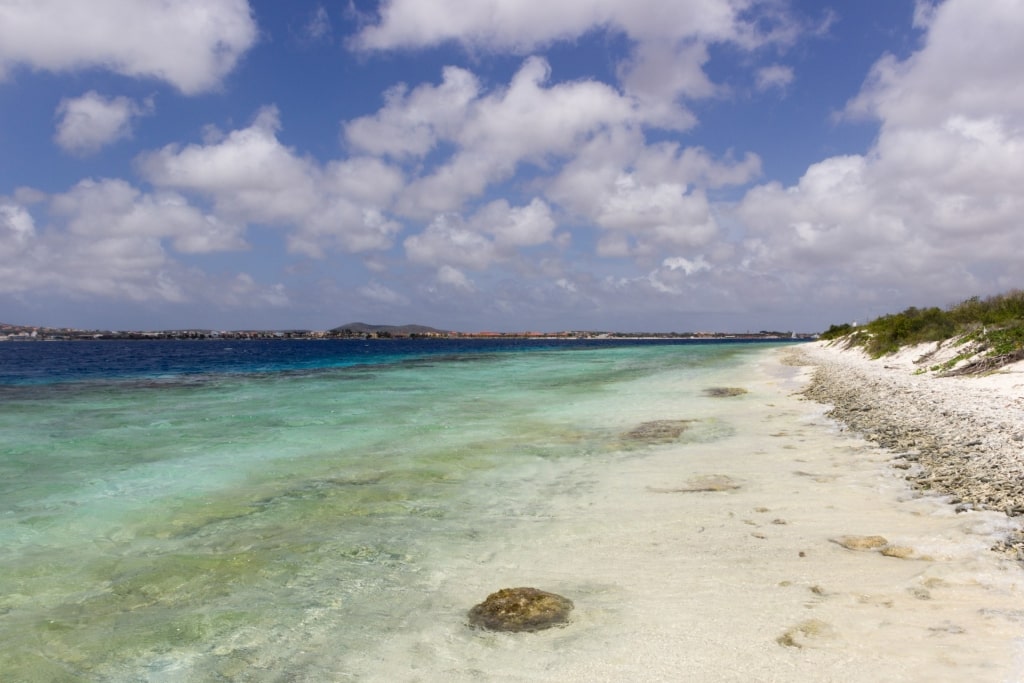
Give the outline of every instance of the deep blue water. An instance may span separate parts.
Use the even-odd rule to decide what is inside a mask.
[[[764,342],[749,340],[626,339],[621,340],[567,339],[427,339],[395,340],[166,340],[35,342],[13,342],[0,344],[0,385],[46,384],[57,382],[118,379],[167,378],[183,375],[270,373],[393,363],[442,356],[476,356],[480,354],[536,351],[684,345],[755,344]]]

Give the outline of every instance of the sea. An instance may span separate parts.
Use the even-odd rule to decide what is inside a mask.
[[[0,347],[0,680],[8,682],[745,680],[920,680],[932,652],[945,658],[932,673],[1002,681],[1019,657],[1023,611],[1016,574],[996,559],[979,567],[978,550],[1006,525],[992,516],[965,521],[935,502],[916,500],[885,467],[881,453],[830,425],[819,406],[796,403],[797,371],[765,359],[793,344],[655,340],[394,340],[13,341]],[[523,585],[558,592],[576,603],[570,623],[544,632],[505,634],[472,628],[466,612],[496,589]],[[947,558],[937,566],[885,558],[870,586],[854,585],[881,555],[857,556],[829,541],[829,533],[880,531],[913,538],[918,555]],[[935,648],[903,660],[890,641],[923,633]],[[939,596],[950,585],[959,597],[941,612]],[[894,515],[869,525],[865,508]],[[806,676],[834,664],[834,677]],[[903,532],[895,520],[924,526]],[[865,644],[876,654],[861,662]]]

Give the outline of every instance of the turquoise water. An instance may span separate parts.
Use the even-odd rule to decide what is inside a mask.
[[[450,573],[453,562],[482,565],[488,545],[499,546],[508,521],[546,515],[546,501],[584,484],[573,473],[653,446],[628,434],[645,420],[699,416],[680,439],[715,440],[730,432],[702,391],[764,347],[738,344],[669,344],[529,346],[379,346],[370,351],[309,342],[261,344],[206,342],[161,347],[153,341],[118,347],[120,355],[145,348],[145,363],[115,357],[96,346],[9,344],[0,349],[6,383],[0,386],[0,673],[3,681],[323,680],[324,671],[343,672],[350,653],[364,657],[383,639],[411,629],[442,607],[429,593]]]

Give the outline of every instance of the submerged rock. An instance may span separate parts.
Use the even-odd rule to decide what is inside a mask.
[[[530,587],[502,589],[489,595],[483,602],[473,607],[468,613],[469,621],[472,626],[493,630],[514,632],[542,630],[566,622],[574,606],[572,601],[562,596]]]
[[[660,443],[666,443],[677,440],[690,426],[695,420],[680,419],[682,420],[657,420],[642,423],[635,428],[624,434],[623,438],[628,441],[653,444]]]
[[[881,536],[874,535],[872,536],[843,536],[832,540],[839,545],[847,549],[856,551],[875,550],[885,547],[889,545],[887,539]]]
[[[709,397],[713,397],[717,398],[724,397],[734,397],[748,393],[746,389],[735,387],[712,387],[704,390],[704,394]]]
[[[650,491],[657,493],[688,493],[732,491],[741,487],[737,481],[726,475],[716,474],[704,475],[689,479],[685,485],[678,487],[666,488],[648,487]]]

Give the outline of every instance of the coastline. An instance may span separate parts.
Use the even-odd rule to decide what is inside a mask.
[[[827,415],[895,454],[894,467],[907,471],[906,479],[915,489],[944,494],[959,512],[975,509],[998,510],[1012,517],[1024,515],[1024,363],[1016,362],[984,376],[939,376],[927,371],[936,349],[933,344],[905,349],[898,353],[872,360],[859,349],[844,349],[835,344],[816,342],[798,348],[799,362],[815,366],[813,376],[803,395],[831,407]],[[1019,538],[1016,546],[1019,559],[1024,559],[1024,543]]]
[[[791,680],[822,681],[1017,681],[1024,667],[1022,584],[1019,562],[987,549],[1008,534],[1015,523],[999,511],[977,509],[960,515],[941,496],[912,492],[888,450],[867,441],[823,415],[827,408],[801,395],[811,382],[813,354],[801,355],[805,346],[765,349],[735,367],[704,378],[712,386],[745,388],[747,393],[696,402],[670,399],[657,411],[630,412],[625,392],[618,431],[642,421],[682,418],[727,427],[721,438],[680,441],[573,465],[555,479],[543,509],[509,519],[499,545],[488,543],[445,572],[438,586],[444,620],[423,623],[344,665],[345,675],[357,680],[400,680],[401,669],[381,670],[381,662],[407,662],[415,654],[425,671],[421,681],[545,681],[692,680],[732,682]],[[569,597],[576,604],[569,625],[529,634],[490,634],[467,630],[461,612],[501,586],[533,586]],[[702,392],[705,385],[676,384],[668,377],[632,389],[682,397]],[[878,538],[883,545],[857,545]]]
[[[0,605],[0,623],[9,646],[0,669],[17,667],[16,680],[36,680],[74,671],[91,680],[175,682],[184,680],[551,681],[691,680],[744,683],[763,681],[1012,681],[1024,674],[1024,574],[1017,558],[988,550],[1013,534],[1021,522],[1000,510],[956,509],[945,496],[912,490],[906,478],[914,464],[824,416],[828,407],[804,396],[816,367],[831,362],[838,373],[859,362],[836,350],[783,345],[730,349],[723,362],[681,361],[670,348],[637,370],[632,352],[552,357],[524,357],[511,374],[493,374],[500,362],[442,366],[448,393],[439,395],[428,364],[393,365],[390,372],[358,373],[341,388],[367,405],[372,390],[387,392],[379,410],[409,410],[390,399],[413,390],[424,410],[417,421],[387,420],[388,427],[456,452],[516,457],[510,468],[451,469],[433,454],[420,479],[403,444],[387,459],[378,439],[340,438],[348,450],[326,449],[307,466],[292,456],[261,488],[248,476],[137,528],[123,523],[91,540],[91,512],[77,503],[54,529],[78,538],[68,519],[81,520],[83,544],[66,553],[70,571],[55,581],[36,572],[39,554],[3,573],[16,587]],[[233,395],[222,382],[198,393],[161,385],[119,400],[148,407],[125,423],[124,444],[142,443],[138,426],[160,417],[145,433],[147,448],[176,448],[182,433],[198,433],[210,417],[219,438],[241,404],[267,406],[257,421],[242,424],[260,443],[220,452],[237,467],[262,455],[304,454],[363,422],[331,420],[339,387],[332,372],[322,381],[286,373],[280,382],[239,382]],[[568,624],[538,632],[502,633],[471,628],[466,613],[491,592],[526,585],[568,597],[575,605]],[[125,503],[134,486],[155,480],[147,468],[145,477],[110,483],[98,476],[97,504]],[[91,425],[92,402],[59,406],[43,421]],[[190,492],[208,477],[200,464],[218,454],[205,448],[187,463],[198,477],[189,481],[180,465],[173,471]],[[385,487],[389,469],[416,487],[437,481],[437,497]],[[101,582],[77,587],[86,564],[97,568]],[[372,463],[342,457],[373,450],[382,457]],[[19,528],[34,554],[45,546]],[[474,430],[453,432],[464,419]]]

